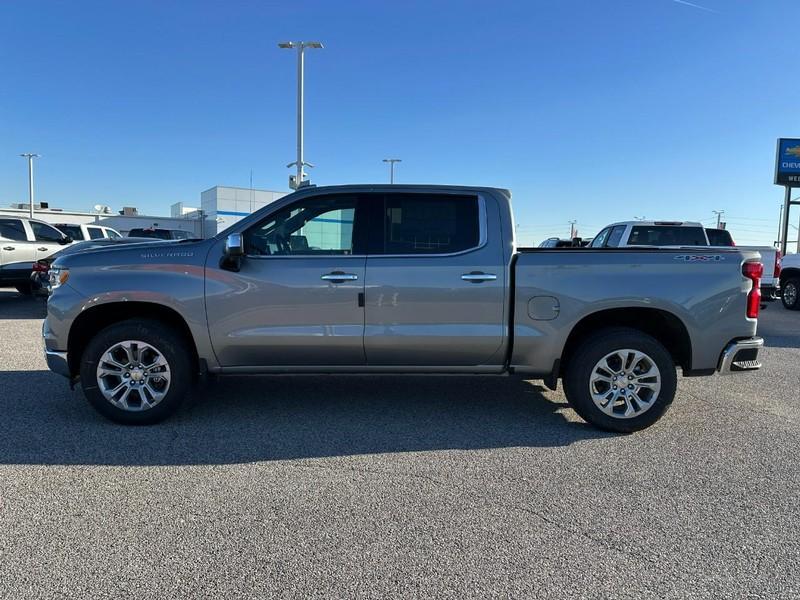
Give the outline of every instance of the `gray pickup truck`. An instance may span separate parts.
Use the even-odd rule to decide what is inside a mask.
[[[756,370],[762,340],[756,336],[761,268],[758,253],[716,248],[516,249],[510,192],[502,189],[448,186],[354,185],[302,189],[248,216],[215,238],[89,250],[57,259],[50,270],[51,289],[43,332],[48,367],[81,386],[90,403],[107,418],[127,424],[155,423],[174,412],[196,378],[205,374],[280,373],[451,373],[516,376],[541,380],[553,390],[561,377],[569,403],[584,420],[609,431],[630,432],[652,425],[667,409],[675,396],[678,365],[685,376]]]

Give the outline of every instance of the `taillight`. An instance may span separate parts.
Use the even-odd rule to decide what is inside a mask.
[[[748,294],[747,301],[746,316],[754,319],[758,317],[761,300],[760,284],[760,280],[763,274],[763,265],[759,262],[745,262],[742,267],[742,274],[752,282],[752,288]]]
[[[773,277],[779,280],[782,266],[782,254],[780,250],[776,250]]]
[[[33,263],[32,271],[35,272],[46,273],[49,269],[49,263],[38,261]]]

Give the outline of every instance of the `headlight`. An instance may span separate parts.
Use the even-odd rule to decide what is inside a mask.
[[[49,273],[49,286],[51,289],[55,289],[66,283],[69,277],[69,269],[65,268],[51,266]]]

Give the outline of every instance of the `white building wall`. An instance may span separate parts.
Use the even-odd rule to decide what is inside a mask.
[[[226,229],[246,216],[260,209],[285,196],[288,192],[261,190],[223,186],[216,186],[201,193],[201,208],[206,216],[207,238]]]

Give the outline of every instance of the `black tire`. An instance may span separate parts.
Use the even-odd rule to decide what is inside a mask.
[[[144,425],[157,423],[172,415],[179,407],[191,385],[194,375],[185,338],[163,322],[142,319],[123,321],[106,327],[93,337],[84,351],[80,364],[80,378],[83,391],[90,404],[105,417],[115,422],[130,425]],[[170,373],[169,385],[163,398],[151,408],[135,411],[116,406],[105,397],[99,386],[97,375],[97,366],[106,351],[116,344],[129,340],[137,340],[150,345],[161,353],[168,364]]]
[[[796,278],[788,278],[781,283],[781,299],[784,307],[790,310],[800,310],[800,279]]]
[[[580,343],[579,349],[568,359],[564,380],[565,393],[570,404],[579,416],[596,427],[613,432],[628,433],[644,429],[655,423],[667,410],[674,399],[677,383],[677,375],[673,359],[667,350],[658,340],[638,330],[622,327],[613,327],[598,331]],[[627,418],[611,416],[595,404],[590,391],[591,378],[594,368],[600,360],[617,350],[632,349],[643,353],[657,366],[661,380],[661,387],[652,404],[639,415]]]
[[[21,283],[16,285],[15,284],[15,289],[21,294],[25,296],[31,296],[33,292],[32,287],[30,283]]]

